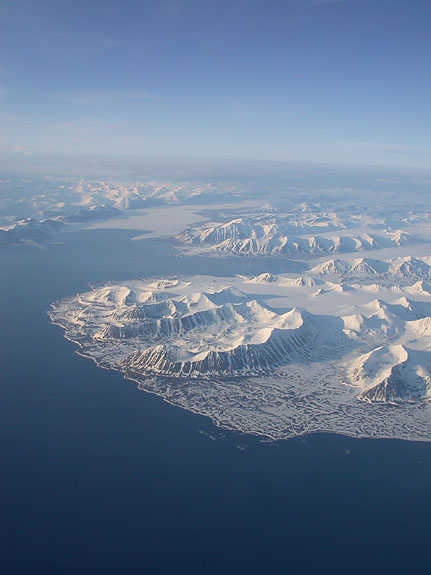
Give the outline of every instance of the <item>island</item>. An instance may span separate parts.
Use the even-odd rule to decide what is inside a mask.
[[[396,256],[385,259],[331,259],[312,265],[301,275],[263,273],[257,276],[218,277],[195,275],[180,277],[151,278],[94,286],[88,291],[54,303],[50,311],[51,322],[63,326],[66,338],[78,345],[78,354],[91,358],[101,367],[121,371],[127,379],[135,380],[141,389],[159,395],[172,404],[209,417],[221,427],[277,440],[315,432],[335,432],[357,437],[394,437],[413,440],[431,440],[431,256]]]

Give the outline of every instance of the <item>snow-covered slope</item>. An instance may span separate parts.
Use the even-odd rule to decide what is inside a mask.
[[[410,260],[334,262],[312,274],[300,275],[263,273],[254,277],[217,278],[206,276],[149,279],[97,286],[87,292],[54,304],[50,313],[52,321],[63,326],[67,338],[78,343],[81,353],[94,359],[99,365],[120,370],[144,389],[160,394],[171,402],[210,416],[220,425],[275,437],[285,437],[315,430],[332,430],[362,436],[392,436],[422,439],[431,437],[431,295],[426,280],[410,281],[398,272],[405,262],[424,273],[424,258],[418,262]],[[373,284],[349,282],[335,275],[350,273],[351,269],[372,276]],[[397,407],[390,411],[381,411],[380,406],[390,403]],[[330,269],[331,279],[324,276]]]
[[[425,351],[411,350],[400,344],[382,346],[360,357],[355,363],[352,371],[353,377],[365,387],[360,396],[362,399],[372,402],[388,402],[411,401],[429,399],[431,392],[431,352]]]
[[[398,257],[387,260],[377,260],[369,258],[360,258],[352,260],[330,259],[311,268],[310,275],[314,277],[336,277],[337,279],[360,280],[385,279],[390,279],[394,282],[411,282],[414,280],[418,280],[414,287],[411,287],[412,293],[419,293],[419,290],[428,290],[429,282],[420,283],[420,280],[426,280],[431,279],[431,260],[428,256],[422,257],[404,256],[406,257]]]
[[[320,288],[316,293],[316,281],[310,276],[289,277],[285,275],[262,274],[256,277],[236,276],[229,286],[214,278],[195,278],[137,281],[128,284],[104,285],[53,306],[52,318],[65,326],[71,339],[77,339],[84,348],[89,347],[106,361],[112,346],[116,347],[115,356],[121,355],[121,369],[137,374],[166,375],[177,377],[220,377],[266,373],[293,362],[305,364],[312,361],[334,360],[352,353],[358,356],[353,362],[351,383],[362,388],[367,366],[381,356],[383,348],[402,350],[409,341],[412,347],[426,352],[431,318],[431,295],[427,292],[421,293],[417,301],[407,292],[416,291],[417,284],[395,291],[382,288],[386,299],[376,298],[375,290],[368,291],[349,283],[320,282]]]
[[[266,213],[237,218],[226,222],[210,222],[200,226],[189,228],[178,236],[179,242],[213,254],[260,255],[280,255],[294,257],[315,257],[335,253],[347,253],[397,247],[419,242],[419,238],[412,234],[401,230],[391,231],[384,230],[379,234],[371,233],[367,230],[349,234],[344,230],[352,225],[350,221],[343,222],[335,213],[307,214],[299,219],[297,214]],[[342,234],[328,233],[343,230]]]
[[[64,224],[59,221],[51,219],[46,219],[39,221],[30,218],[18,221],[11,225],[0,228],[0,245],[4,244],[11,245],[32,242],[42,242],[47,240],[54,234],[59,232],[65,227]]]
[[[42,178],[0,178],[0,245],[47,241],[50,235],[59,231],[62,224],[87,225],[119,216],[125,212],[143,208],[150,209],[162,206],[228,204],[243,201],[246,187],[241,184],[225,182],[153,181],[105,181],[68,177],[63,178],[51,177]],[[54,222],[49,229],[46,222]],[[249,192],[251,186],[246,186]]]
[[[125,286],[106,286],[80,296],[72,302],[72,314],[66,317],[69,328],[86,337],[84,341],[99,346],[119,340],[118,344],[124,349],[124,357],[121,362],[121,369],[135,374],[166,375],[177,377],[219,377],[256,374],[274,370],[278,366],[294,361],[305,361],[327,354],[327,343],[344,340],[342,321],[319,317],[294,308],[280,314],[236,288],[228,287],[213,291],[189,292],[190,286],[182,290],[176,285],[173,294],[147,290],[147,286],[133,289]],[[55,310],[51,317],[58,317]]]

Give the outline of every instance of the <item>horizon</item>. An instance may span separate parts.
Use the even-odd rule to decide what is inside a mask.
[[[394,165],[379,163],[314,161],[310,160],[297,161],[291,160],[270,160],[255,158],[203,157],[182,155],[150,156],[142,156],[130,154],[97,154],[41,153],[25,152],[21,151],[0,152],[0,174],[14,174],[20,176],[37,176],[104,177],[96,170],[107,170],[106,178],[116,177],[121,178],[127,177],[132,173],[147,169],[151,172],[165,171],[169,174],[178,171],[191,174],[202,173],[208,178],[214,177],[214,169],[224,175],[237,174],[243,175],[246,169],[250,177],[279,174],[292,177],[299,177],[295,172],[308,173],[378,174],[412,178],[422,176],[431,184],[431,165],[422,166]],[[174,175],[170,179],[178,181],[178,176]]]

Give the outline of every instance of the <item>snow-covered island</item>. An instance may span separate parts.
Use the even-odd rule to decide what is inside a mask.
[[[310,206],[303,204],[304,211],[298,212],[296,207],[292,206],[283,212],[274,213],[271,205],[260,213],[241,212],[236,218],[219,216],[216,221],[211,221],[190,227],[177,236],[179,249],[186,253],[199,253],[212,256],[219,255],[302,258],[319,257],[332,254],[362,252],[403,247],[417,244],[430,240],[421,235],[422,230],[418,224],[429,223],[429,212],[410,213],[403,217],[387,216],[384,209],[377,209],[367,214],[346,215],[341,204],[340,213],[333,211],[325,211],[322,205]]]
[[[431,440],[431,257],[396,257],[385,260],[328,260],[312,267],[303,276],[264,274],[254,277],[237,276],[226,278],[199,276],[137,280],[92,287],[91,291],[54,303],[50,312],[51,321],[62,326],[68,339],[78,344],[80,354],[91,358],[100,366],[121,371],[125,377],[137,381],[140,388],[158,394],[171,403],[207,416],[222,427],[278,439],[319,431],[334,432],[367,437],[395,437],[418,440]]]

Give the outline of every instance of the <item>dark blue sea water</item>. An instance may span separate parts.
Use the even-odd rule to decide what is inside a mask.
[[[46,311],[53,300],[87,289],[88,283],[148,275],[187,273],[250,273],[266,271],[270,265],[170,257],[170,247],[154,241],[129,242],[129,231],[96,231],[62,235],[62,243],[46,248],[13,248],[0,252],[0,358],[2,450],[2,574],[200,574],[429,573],[429,539],[431,515],[431,444],[384,440],[361,440],[322,434],[270,444],[253,437],[218,430],[208,420],[164,403],[160,398],[138,391],[133,383],[123,380],[120,374],[99,369],[89,360],[75,355],[75,346],[64,339],[61,328],[50,325]]]

